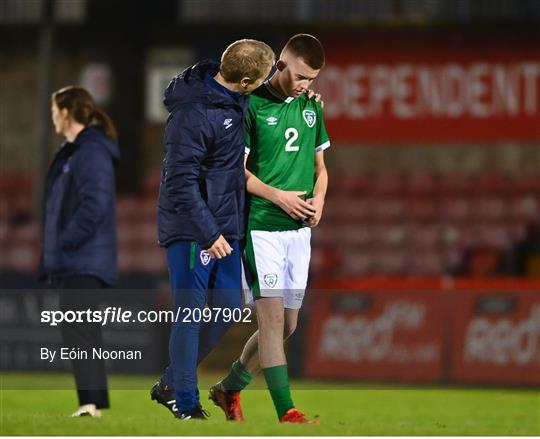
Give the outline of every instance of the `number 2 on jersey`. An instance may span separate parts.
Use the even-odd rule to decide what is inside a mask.
[[[287,141],[285,148],[286,153],[287,152],[295,152],[299,151],[299,146],[297,145],[293,145],[294,142],[298,139],[299,135],[297,129],[293,128],[287,128],[285,132],[285,137]]]

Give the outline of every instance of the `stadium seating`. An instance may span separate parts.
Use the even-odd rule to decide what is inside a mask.
[[[324,216],[319,227],[313,230],[312,272],[323,275],[331,274],[349,276],[373,274],[400,275],[436,275],[446,272],[459,264],[467,250],[475,246],[488,246],[506,253],[512,244],[524,239],[528,224],[540,217],[540,175],[508,175],[492,172],[474,175],[459,173],[437,174],[426,172],[408,174],[389,172],[364,175],[339,175],[333,178],[327,198]],[[141,196],[119,195],[117,209],[119,257],[119,269],[124,272],[166,273],[165,253],[157,246],[156,199],[159,186],[159,171],[150,174],[144,183]],[[28,272],[37,269],[41,227],[32,212],[32,181],[28,176],[20,175],[0,178],[0,268]]]

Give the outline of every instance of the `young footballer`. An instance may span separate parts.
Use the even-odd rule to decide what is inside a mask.
[[[311,35],[297,34],[287,42],[276,65],[277,72],[252,94],[246,119],[246,172],[247,190],[250,195],[246,245],[246,276],[250,285],[250,299],[254,300],[258,323],[258,329],[247,342],[239,359],[233,363],[230,374],[210,389],[210,399],[224,410],[228,420],[243,420],[239,394],[262,368],[263,373],[280,421],[294,423],[317,423],[306,418],[294,405],[291,395],[283,343],[295,330],[307,282],[310,254],[311,227],[317,226],[322,214],[328,178],[324,162],[324,150],[331,145],[324,124],[321,105],[308,97],[306,91],[324,64],[324,51],[319,41]]]

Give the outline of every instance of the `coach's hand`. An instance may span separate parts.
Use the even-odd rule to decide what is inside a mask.
[[[309,218],[306,222],[306,224],[310,227],[316,227],[319,223],[322,216],[323,209],[324,205],[324,200],[316,197],[315,198],[311,198],[306,201],[315,208],[315,214]]]
[[[305,191],[289,191],[277,190],[276,204],[287,213],[295,220],[304,220],[315,215],[315,207],[299,197],[305,197],[306,193]]]
[[[322,100],[322,96],[320,93],[316,93],[314,90],[310,89],[309,88],[306,92],[308,96],[309,99],[314,98],[315,102],[320,102],[321,106],[321,108],[324,108],[324,101]]]
[[[213,244],[207,251],[212,258],[219,259],[226,257],[232,253],[233,249],[221,234]]]

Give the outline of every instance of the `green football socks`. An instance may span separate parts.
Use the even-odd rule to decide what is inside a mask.
[[[290,391],[287,365],[279,365],[277,366],[262,369],[264,376],[279,418],[281,418],[286,412],[294,407]]]
[[[238,392],[244,389],[252,380],[253,376],[250,372],[246,370],[243,364],[242,364],[239,359],[232,364],[231,369],[228,375],[222,380],[221,384],[224,390],[231,392]]]

